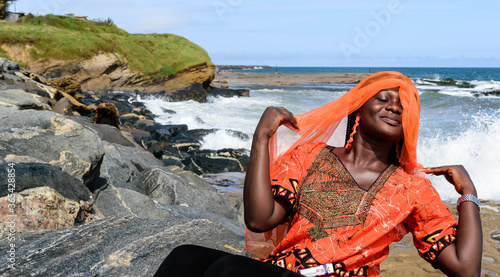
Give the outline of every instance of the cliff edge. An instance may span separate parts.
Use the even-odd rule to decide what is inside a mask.
[[[29,15],[15,22],[1,22],[0,27],[0,56],[16,62],[23,68],[50,78],[73,77],[80,83],[82,91],[92,91],[119,90],[149,92],[165,91],[172,92],[186,88],[194,84],[200,84],[207,89],[214,77],[215,68],[206,51],[199,46],[182,37],[171,34],[130,34],[111,23],[77,19],[57,15],[37,16]]]

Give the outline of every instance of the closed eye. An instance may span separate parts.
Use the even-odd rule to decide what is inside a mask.
[[[386,103],[388,102],[388,100],[384,98],[377,98],[377,100],[381,102]]]

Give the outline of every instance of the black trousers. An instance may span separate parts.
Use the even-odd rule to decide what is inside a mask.
[[[284,276],[290,277],[303,276],[295,272],[267,263],[243,256],[235,255],[221,251],[193,245],[183,245],[174,249],[163,262],[154,276],[157,277],[165,276],[174,277],[185,277],[189,276],[198,277],[221,277],[226,276],[248,277]]]

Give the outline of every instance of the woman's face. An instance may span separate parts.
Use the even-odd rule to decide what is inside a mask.
[[[381,139],[385,140],[396,141],[403,138],[402,117],[403,108],[400,101],[398,90],[399,89],[395,88],[381,91],[367,101],[359,110],[360,118],[360,125],[363,133],[374,139]]]

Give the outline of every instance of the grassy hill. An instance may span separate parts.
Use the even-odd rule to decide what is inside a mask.
[[[171,75],[195,65],[202,63],[213,65],[206,51],[199,46],[182,37],[171,34],[130,34],[114,25],[107,22],[102,22],[82,20],[57,15],[35,16],[30,14],[16,22],[0,22],[0,45],[11,45],[34,46],[29,53],[31,60],[45,60],[51,58],[66,60],[87,60],[100,53],[117,53],[126,58],[130,69],[145,74],[157,74],[157,77]],[[17,57],[8,57],[4,50],[0,49],[0,56],[15,61]]]

